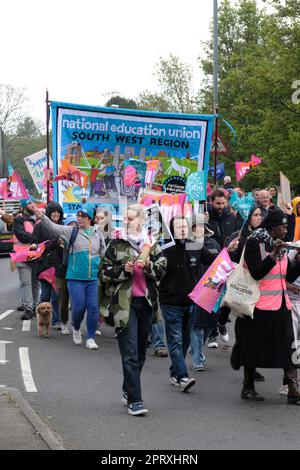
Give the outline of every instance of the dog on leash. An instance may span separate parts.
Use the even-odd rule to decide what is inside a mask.
[[[48,302],[42,302],[37,306],[36,310],[37,318],[38,332],[38,336],[40,337],[45,336],[43,337],[49,338],[50,337],[50,333],[52,320],[52,307],[50,303]]]

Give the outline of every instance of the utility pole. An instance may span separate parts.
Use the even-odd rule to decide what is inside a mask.
[[[213,110],[215,118],[215,130],[214,135],[215,133],[214,144],[214,183],[216,186],[217,178],[217,161],[218,139],[218,121],[219,107],[218,84],[218,75],[219,71],[218,58],[218,0],[213,0],[214,4],[213,5],[214,8],[213,13],[214,26],[213,31],[214,31],[213,38],[213,98]]]

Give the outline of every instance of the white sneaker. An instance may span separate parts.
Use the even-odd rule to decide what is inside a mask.
[[[185,392],[189,390],[196,382],[197,381],[193,378],[190,378],[186,377],[181,379],[180,378],[179,384],[180,390],[183,392]]]
[[[218,348],[218,343],[216,338],[214,337],[213,337],[209,339],[207,346],[209,348]]]
[[[175,386],[175,387],[179,387],[179,383],[176,377],[172,376],[170,376],[169,380],[171,384]]]
[[[101,332],[98,328],[95,332],[95,335],[100,336],[101,334]]]
[[[74,326],[73,329],[73,342],[77,345],[81,345],[82,343],[82,338],[80,329],[79,331],[78,331],[74,329]]]
[[[68,324],[63,324],[62,322],[62,327],[61,334],[65,335],[69,335],[70,333],[70,331],[67,325]]]
[[[288,385],[282,385],[280,388],[278,393],[281,395],[287,396],[288,394]]]
[[[221,338],[224,343],[228,343],[229,341],[229,335],[227,331],[226,325],[222,325],[218,324],[218,328]]]
[[[92,350],[96,350],[98,349],[98,345],[95,342],[93,338],[91,338],[86,341],[86,348]]]

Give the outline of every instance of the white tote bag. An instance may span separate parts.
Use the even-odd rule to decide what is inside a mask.
[[[227,283],[227,290],[222,301],[221,306],[226,306],[230,308],[233,314],[239,317],[249,317],[253,318],[253,312],[256,304],[260,298],[259,283],[253,279],[248,269],[244,265],[244,259],[245,247],[240,260],[240,262],[228,278]]]

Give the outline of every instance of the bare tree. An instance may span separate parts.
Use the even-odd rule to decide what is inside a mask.
[[[0,125],[5,133],[9,133],[15,130],[17,126],[20,121],[24,120],[26,113],[24,105],[27,100],[24,94],[26,89],[22,88],[16,88],[10,85],[4,84],[0,84]]]

